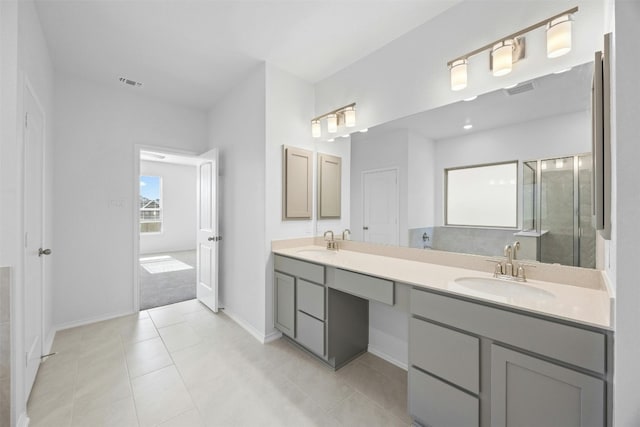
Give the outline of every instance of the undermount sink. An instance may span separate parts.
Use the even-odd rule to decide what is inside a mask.
[[[547,299],[554,298],[553,294],[542,289],[527,285],[523,283],[509,281],[490,278],[474,277],[462,277],[454,280],[455,283],[471,291],[475,291],[500,297],[531,297]]]
[[[297,251],[298,254],[303,255],[327,255],[332,256],[336,255],[337,252],[333,250],[323,249],[319,248],[317,249],[301,249]]]

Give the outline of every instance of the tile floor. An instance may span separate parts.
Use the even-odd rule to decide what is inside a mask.
[[[195,298],[196,294],[196,250],[187,251],[167,252],[154,254],[140,255],[141,259],[152,257],[169,256],[173,259],[184,263],[194,268],[191,269],[165,272],[152,274],[148,271],[139,262],[140,306],[143,310],[175,303]]]
[[[223,313],[213,314],[194,299],[124,317],[58,332],[52,348],[57,354],[42,363],[28,405],[31,427],[96,426],[178,426],[408,426],[411,422],[406,413],[407,372],[367,353],[335,373],[284,339],[262,345]]]

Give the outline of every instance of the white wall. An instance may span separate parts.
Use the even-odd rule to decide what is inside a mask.
[[[408,212],[407,225],[409,229],[415,228],[430,227],[434,225],[435,201],[435,177],[434,173],[435,161],[435,149],[436,145],[434,141],[409,131],[408,138]]]
[[[265,256],[267,263],[265,279],[266,285],[266,335],[273,333],[273,258],[271,254],[271,241],[285,238],[306,237],[321,234],[330,229],[338,236],[344,229],[350,226],[349,174],[350,154],[350,138],[338,138],[333,142],[319,142],[310,136],[310,120],[314,115],[314,104],[313,85],[272,65],[266,64],[266,105],[265,162],[266,204],[265,208],[266,222]],[[282,221],[282,149],[283,145],[294,146],[314,151],[313,196],[313,214],[311,220]],[[331,154],[342,158],[341,218],[317,220],[317,153]]]
[[[54,136],[56,140],[54,182],[54,221],[56,245],[56,263],[54,267],[54,323],[61,326],[134,311],[133,272],[135,258],[133,242],[135,233],[134,216],[137,211],[137,180],[134,176],[136,144],[204,152],[208,146],[206,116],[204,112],[172,105],[143,96],[144,92],[124,87],[120,90],[102,87],[74,77],[57,75],[55,85],[55,103],[56,119]]]
[[[435,223],[430,225],[444,225],[444,200],[444,169],[454,167],[515,160],[536,160],[542,158],[553,158],[591,152],[591,112],[585,111],[540,119],[452,138],[437,140],[435,154],[436,159],[434,172],[435,180]],[[518,199],[519,213],[522,213],[522,200]],[[519,177],[523,176],[520,164],[519,169]],[[520,227],[523,215],[519,216]]]
[[[640,131],[638,127],[640,88],[637,82],[637,70],[640,64],[637,52],[637,43],[640,38],[640,4],[636,1],[615,1],[614,101],[613,110],[615,115],[614,132],[614,162],[615,180],[613,190],[613,201],[614,205],[612,251],[614,262],[606,271],[616,281],[616,305],[614,419],[616,426],[640,426],[640,401],[638,390],[640,379],[640,339],[640,282],[637,271],[638,257],[637,247],[640,236],[638,221],[640,214],[640,193],[637,186],[640,181],[640,170],[637,163],[640,158]]]
[[[140,161],[140,175],[162,176],[162,233],[140,233],[140,239],[139,254],[145,254],[175,251],[196,250],[196,224],[197,210],[196,199],[197,171],[195,166],[149,161]]]
[[[238,319],[256,335],[263,335],[265,330],[265,291],[266,258],[265,253],[265,193],[265,67],[262,63],[241,83],[230,91],[209,113],[209,148],[218,148],[220,165],[219,194],[220,209],[219,228],[223,240],[219,243],[219,296],[225,311]]]
[[[363,241],[363,213],[362,172],[371,170],[397,168],[398,172],[399,206],[399,245],[408,246],[407,220],[408,216],[408,159],[409,139],[407,130],[394,130],[381,133],[374,133],[356,134],[352,136],[351,151],[351,185],[350,192],[351,196],[352,216],[351,220],[353,235],[353,240]]]
[[[581,0],[570,3],[546,1],[464,1],[380,49],[316,84],[316,112],[325,112],[354,101],[358,103],[358,126],[369,127],[444,105],[475,95],[492,91],[514,83],[524,81],[568,67],[592,61],[594,52],[602,47],[604,1]],[[527,58],[515,66],[513,72],[501,78],[494,78],[488,69],[488,52],[471,58],[469,64],[469,84],[467,89],[457,92],[450,91],[449,74],[446,64],[449,60],[576,5],[581,9],[576,13],[573,31],[573,50],[567,55],[551,60],[546,58],[544,28],[527,35]]]

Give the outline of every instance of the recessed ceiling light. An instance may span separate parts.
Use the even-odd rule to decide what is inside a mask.
[[[363,133],[364,133],[368,132],[368,128],[363,128],[365,129],[362,129],[358,132]]]
[[[566,68],[553,72],[553,74],[561,74],[571,70],[572,68],[573,67],[570,67]]]
[[[464,99],[463,101],[467,102],[472,101],[476,99],[477,99],[478,96],[476,96],[478,95],[474,96]]]
[[[474,126],[471,124],[466,124],[462,127],[466,130],[468,130],[472,128]]]
[[[504,89],[510,89],[515,87],[519,84],[517,83],[507,86],[505,86]]]

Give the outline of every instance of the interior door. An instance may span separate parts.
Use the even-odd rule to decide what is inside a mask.
[[[24,260],[24,342],[26,370],[26,378],[25,393],[28,398],[35,379],[43,352],[43,287],[45,255],[50,253],[49,249],[43,250],[44,222],[44,185],[43,181],[44,153],[44,115],[30,89],[26,85],[24,93],[24,198]]]
[[[218,248],[221,238],[218,233],[218,150],[214,149],[199,156],[202,160],[198,166],[198,205],[197,228],[197,299],[216,313],[219,307],[218,302]]]
[[[397,181],[398,177],[398,173],[397,169],[387,169],[385,170],[367,171],[363,172],[363,236],[365,242],[398,245],[398,186]]]

